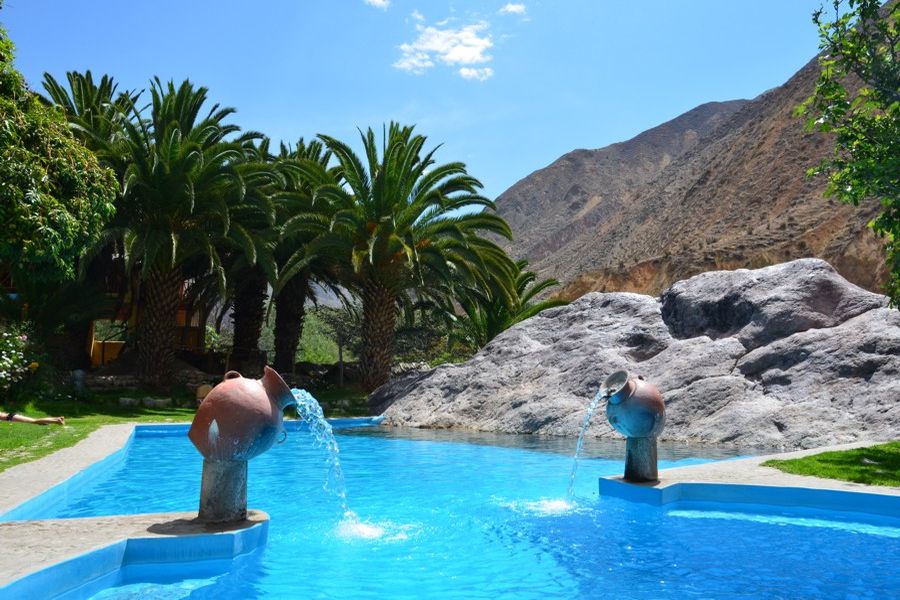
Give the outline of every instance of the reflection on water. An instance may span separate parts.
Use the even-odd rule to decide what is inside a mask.
[[[533,434],[512,434],[442,429],[427,429],[380,426],[340,430],[341,436],[355,436],[418,441],[476,444],[560,454],[572,456],[577,440],[573,437],[550,436]],[[737,448],[726,446],[697,445],[675,442],[658,442],[658,460],[678,460],[690,458],[718,459],[769,454],[779,450],[771,448]],[[585,458],[604,458],[614,460],[624,460],[625,450],[625,438],[586,438],[580,457]]]

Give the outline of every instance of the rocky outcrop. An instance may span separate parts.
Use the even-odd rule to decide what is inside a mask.
[[[710,272],[674,284],[660,298],[621,292],[588,294],[567,306],[549,310],[504,332],[465,364],[444,366],[397,380],[377,390],[370,401],[383,412],[388,425],[576,436],[586,406],[607,374],[621,368],[645,377],[660,387],[667,405],[667,423],[662,439],[699,443],[802,448],[867,439],[900,437],[900,311],[887,307],[887,298],[864,290],[843,279],[828,263],[817,259],[804,259],[760,269]],[[593,436],[615,436],[599,411],[587,433]]]

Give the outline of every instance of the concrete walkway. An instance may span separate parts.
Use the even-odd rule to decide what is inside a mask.
[[[62,449],[50,455],[34,461],[14,466],[0,473],[0,515],[18,505],[60,483],[89,466],[122,448],[130,436],[133,429],[133,424],[116,424],[101,427],[73,446]]]

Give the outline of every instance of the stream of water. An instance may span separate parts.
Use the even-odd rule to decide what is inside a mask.
[[[328,469],[324,489],[337,497],[342,513],[345,517],[353,514],[347,502],[346,484],[340,460],[340,451],[331,426],[326,420],[323,410],[318,402],[310,393],[305,390],[295,388],[291,390],[295,400],[298,416],[308,424],[315,443],[319,447],[324,447],[327,452],[327,461]]]
[[[579,433],[566,495],[566,502],[572,503],[574,496],[574,488],[577,472],[579,458],[583,448],[585,435],[593,415],[600,402],[608,396],[607,389],[602,386],[589,405]]]

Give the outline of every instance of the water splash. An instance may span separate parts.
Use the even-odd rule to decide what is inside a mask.
[[[515,500],[517,501],[507,501],[499,499],[494,501],[499,505],[522,515],[542,517],[552,517],[565,515],[577,510],[577,505],[573,502],[557,498],[544,498],[533,501]]]
[[[321,406],[315,398],[305,390],[295,389],[291,390],[295,400],[298,416],[307,423],[316,445],[325,448],[327,452],[328,473],[323,488],[337,497],[340,504],[342,517],[335,530],[338,537],[348,540],[377,540],[395,541],[406,539],[409,526],[399,526],[389,522],[373,523],[363,520],[349,508],[345,480],[340,460],[340,450],[331,426],[327,421]]]
[[[353,515],[352,517],[344,517],[333,532],[337,537],[348,542],[359,540],[367,541],[378,540],[384,542],[397,542],[407,540],[418,533],[418,528],[411,525],[399,525],[390,521],[372,522],[363,521]]]
[[[296,409],[299,417],[307,423],[317,446],[325,448],[328,454],[328,472],[323,488],[337,497],[343,514],[345,518],[356,518],[355,514],[348,508],[346,486],[339,455],[339,448],[331,426],[325,418],[322,408],[316,399],[306,391],[295,388],[291,390],[296,402]]]
[[[583,447],[585,435],[591,419],[600,402],[608,397],[608,393],[606,387],[601,387],[589,405],[579,433],[571,472],[566,497],[567,501],[571,502],[573,498],[574,487],[578,466],[578,461]]]

